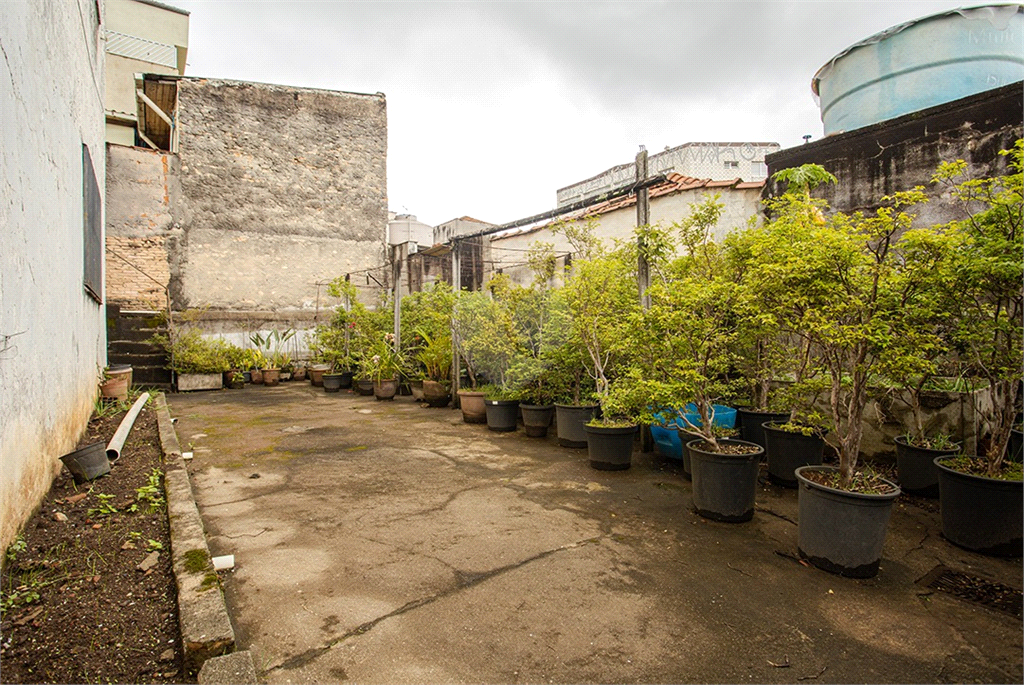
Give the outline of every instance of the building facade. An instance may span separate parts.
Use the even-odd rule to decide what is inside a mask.
[[[695,178],[723,181],[739,180],[749,182],[764,181],[767,177],[766,156],[782,148],[776,143],[688,143],[648,156],[648,172],[652,176],[674,173]],[[588,179],[557,190],[557,206],[561,207],[592,198],[633,182],[635,178],[635,162],[616,166]]]
[[[136,145],[138,109],[147,107],[146,101],[137,99],[135,74],[148,73],[185,75],[189,30],[189,12],[152,0],[106,0],[105,7],[106,65],[105,72],[106,141],[127,146]]]
[[[209,331],[241,333],[268,328],[309,327],[319,310],[330,305],[324,285],[335,277],[386,263],[388,214],[386,202],[387,120],[384,94],[372,95],[224,80],[146,75],[144,84],[162,110],[174,111],[174,126],[162,131],[161,141],[176,140],[177,152],[108,145],[108,247],[119,267],[111,270],[108,285],[111,301],[129,309],[155,309],[166,298],[172,310],[205,309]],[[139,122],[144,131],[151,122]]]
[[[632,240],[636,224],[636,195],[628,195],[566,214],[556,219],[493,235],[485,247],[484,263],[488,265],[487,278],[496,273],[505,273],[515,282],[528,286],[534,276],[526,263],[529,250],[536,242],[549,243],[558,257],[557,267],[564,267],[572,261],[572,248],[563,233],[551,230],[558,224],[587,221],[591,217],[597,222],[595,234],[608,247],[616,240]],[[751,218],[758,215],[760,198],[764,182],[720,181],[693,178],[671,172],[665,181],[649,189],[651,224],[667,228],[691,214],[691,205],[716,195],[724,206],[722,216],[711,238],[719,242],[730,232],[747,226]]]

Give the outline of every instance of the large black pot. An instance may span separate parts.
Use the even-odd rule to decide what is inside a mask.
[[[905,436],[900,436],[894,439],[896,447],[898,477],[901,489],[910,494],[926,497],[935,498],[939,497],[939,472],[934,463],[935,457],[954,455],[959,452],[959,443],[955,448],[940,450],[921,447],[907,444]]]
[[[803,466],[794,472],[799,483],[798,502],[798,551],[800,556],[819,568],[845,577],[868,578],[877,575],[893,502],[900,494],[899,488],[892,482],[893,492],[886,494],[868,494],[844,491],[821,485],[806,478],[805,474],[815,471],[838,471],[835,467],[821,466]]]
[[[680,439],[682,446],[682,464],[683,476],[687,481],[692,481],[692,457],[687,444],[700,436],[687,430],[676,428],[678,430]]]
[[[768,477],[773,483],[790,488],[797,488],[798,482],[793,472],[800,467],[810,465],[822,465],[825,440],[818,434],[806,435],[776,428],[770,421],[762,425],[765,431],[768,468]]]
[[[556,424],[558,441],[559,445],[564,447],[579,448],[587,447],[588,441],[588,434],[585,430],[585,426],[595,415],[598,405],[566,405],[556,404]]]
[[[959,472],[944,464],[952,457],[937,457],[934,462],[939,472],[940,505],[943,536],[957,546],[983,554],[1002,557],[1021,557],[1024,538],[1021,531],[1024,526],[1024,484],[1019,480],[1013,481],[1001,480]]]
[[[343,383],[343,374],[339,373],[324,373],[321,377],[321,383],[325,391],[329,393],[339,392]],[[351,385],[351,375],[349,375],[349,382]]]
[[[638,426],[616,427],[610,427],[585,425],[584,430],[586,435],[590,466],[598,470],[624,470],[630,468],[634,437],[638,430]]]
[[[519,402],[516,400],[496,400],[484,399],[487,426],[490,430],[500,432],[511,432],[516,430],[518,417]]]
[[[369,396],[374,395],[374,382],[370,379],[360,379],[354,382],[354,384],[358,394],[362,396]]]
[[[1024,431],[1016,429],[1012,429],[1010,433],[1008,445],[1008,453],[1007,457],[1010,461],[1021,462],[1024,457]]]
[[[531,405],[523,404],[519,406],[522,412],[524,425],[527,436],[532,437],[546,437],[548,429],[552,421],[554,415],[555,409],[554,405]]]
[[[737,415],[740,425],[741,439],[748,442],[752,442],[766,449],[765,431],[761,425],[766,422],[772,422],[785,423],[789,418],[789,413],[768,412],[737,408]]]
[[[721,443],[745,445],[756,447],[756,451],[749,454],[731,454],[707,451],[703,448],[706,443],[702,438],[687,442],[686,448],[689,452],[693,486],[692,495],[694,507],[698,514],[708,519],[725,522],[745,522],[753,518],[760,459],[764,451],[763,447],[754,443],[740,440],[720,440]]]

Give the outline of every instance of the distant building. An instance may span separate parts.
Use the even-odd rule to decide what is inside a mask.
[[[147,73],[185,75],[189,30],[189,12],[152,0],[105,0],[106,69],[105,86],[106,142],[129,146],[136,145],[138,109],[149,107],[145,100],[137,97],[136,74]]]
[[[556,266],[564,268],[572,260],[571,247],[562,233],[554,234],[551,228],[560,222],[581,222],[593,217],[597,222],[596,236],[609,245],[616,239],[631,240],[636,224],[636,195],[628,195],[562,215],[555,219],[493,235],[485,249],[488,278],[495,273],[506,273],[514,282],[527,285],[534,276],[526,263],[528,251],[538,241],[550,243],[559,257]],[[651,223],[667,228],[690,214],[690,205],[717,194],[725,208],[712,238],[718,242],[733,230],[746,227],[751,217],[758,214],[760,197],[764,181],[743,182],[738,180],[720,181],[693,178],[670,172],[666,181],[649,188]]]
[[[735,143],[688,143],[648,156],[648,169],[651,176],[673,173],[694,178],[709,179],[714,181],[737,180],[747,182],[764,181],[767,177],[766,156],[781,149],[778,143],[759,143],[739,142]],[[613,189],[635,181],[635,163],[630,162],[616,166],[588,179],[557,190],[557,206],[561,207],[598,196]]]

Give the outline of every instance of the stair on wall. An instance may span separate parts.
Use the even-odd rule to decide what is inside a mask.
[[[162,348],[147,341],[156,333],[167,333],[162,313],[153,311],[123,310],[116,304],[107,304],[108,365],[129,364],[133,367],[133,383],[138,386],[167,389],[171,388],[171,371],[166,368],[169,362],[167,355]]]

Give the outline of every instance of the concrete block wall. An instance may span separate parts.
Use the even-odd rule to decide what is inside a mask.
[[[369,95],[222,80],[186,78],[179,81],[179,151],[181,162],[180,244],[171,253],[172,295],[175,308],[200,307],[226,311],[316,309],[318,283],[386,261],[386,171],[387,137],[386,104],[383,94]]]
[[[58,457],[74,449],[85,430],[97,392],[98,371],[106,364],[104,307],[84,291],[85,223],[83,144],[88,148],[100,196],[104,193],[104,137],[102,3],[89,0],[4,3],[0,25],[0,83],[0,180],[0,351],[0,515],[0,549],[5,549],[45,494],[62,465]]]

